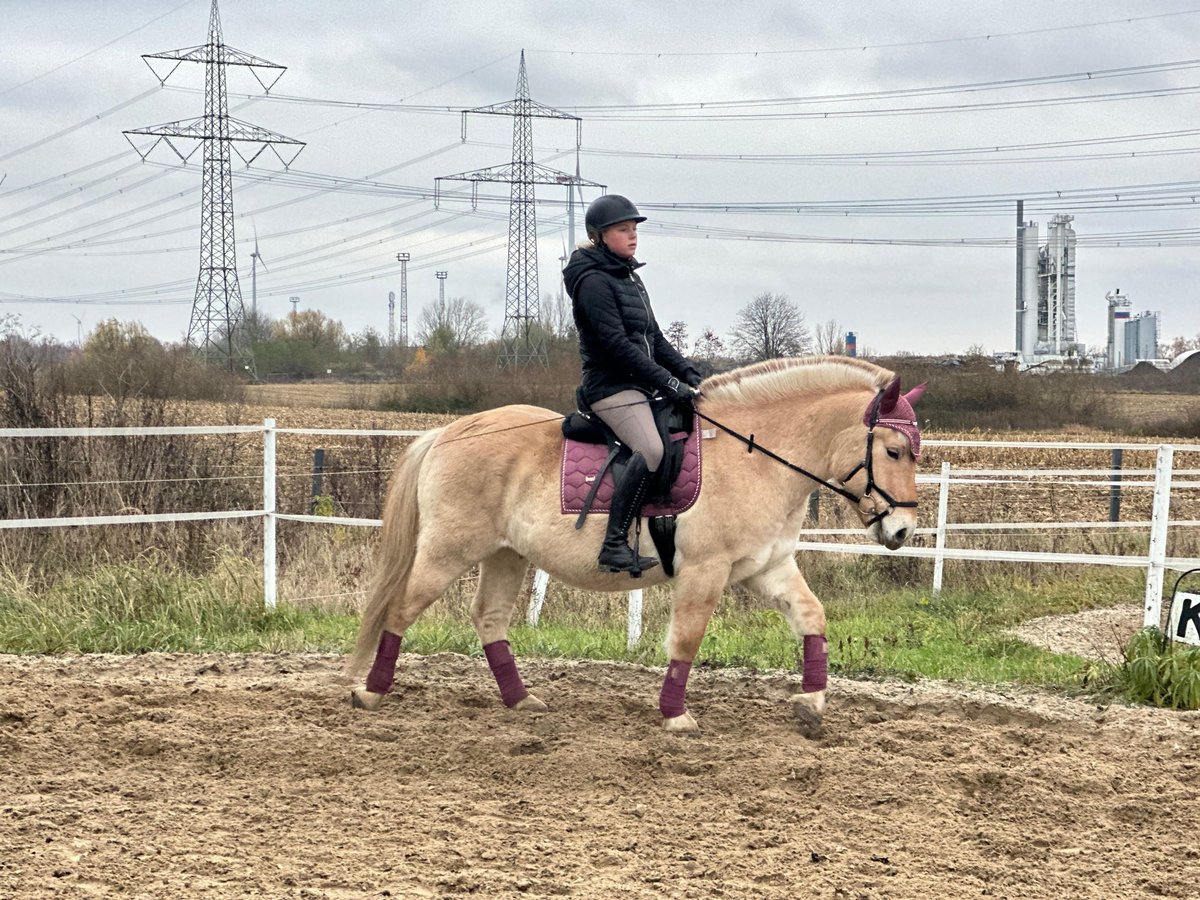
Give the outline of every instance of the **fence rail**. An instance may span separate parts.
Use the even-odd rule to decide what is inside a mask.
[[[907,546],[892,552],[876,544],[799,540],[796,551],[921,558],[934,560],[932,590],[938,592],[942,585],[946,560],[1098,565],[1146,569],[1144,623],[1159,623],[1164,572],[1200,568],[1200,558],[1166,556],[1169,528],[1200,528],[1200,519],[1169,519],[1172,492],[1200,489],[1200,481],[1174,481],[1173,476],[1195,477],[1200,469],[1174,469],[1174,453],[1200,453],[1200,444],[1097,443],[927,439],[925,447],[1101,450],[1114,451],[1114,463],[1125,450],[1155,453],[1155,468],[985,469],[962,467],[956,474],[949,462],[943,462],[940,473],[919,475],[918,484],[939,486],[936,527],[918,529],[917,535],[935,536],[934,547]],[[0,429],[0,439],[248,434],[262,434],[262,507],[257,509],[145,514],[124,514],[0,520],[0,530],[202,521],[261,518],[263,525],[263,566],[264,604],[274,608],[278,599],[276,531],[279,520],[314,524],[377,527],[383,522],[373,518],[280,513],[276,502],[277,435],[380,437],[417,437],[425,432],[412,430],[278,428],[274,419],[265,419],[262,425],[15,429]],[[949,523],[949,494],[952,485],[995,485],[1025,483],[1039,479],[1056,479],[1051,483],[1067,487],[1108,487],[1113,491],[1152,490],[1151,519],[1138,521]],[[1147,554],[1105,554],[996,550],[947,547],[947,535],[958,532],[1118,529],[1150,531]],[[640,638],[642,591],[629,592],[628,633],[631,647]],[[549,575],[537,571],[527,618],[536,625],[545,597]],[[861,536],[861,529],[815,528],[802,530],[801,538]]]

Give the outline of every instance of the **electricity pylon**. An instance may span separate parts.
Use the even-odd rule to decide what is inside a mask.
[[[183,61],[205,64],[205,112],[201,118],[177,121],[123,132],[144,161],[159,143],[164,143],[186,164],[200,146],[203,150],[200,268],[186,341],[207,361],[219,363],[235,371],[252,366],[249,350],[239,327],[245,315],[236,266],[231,158],[234,152],[248,167],[269,148],[286,169],[303,148],[305,143],[239,120],[229,115],[226,87],[226,67],[246,66],[267,93],[287,68],[228,46],[224,43],[217,0],[212,0],[206,44],[142,56],[162,85]],[[143,149],[139,149],[132,135],[150,136],[156,139]],[[153,61],[174,62],[161,76]],[[267,84],[259,72],[275,73]],[[185,140],[198,142],[184,153]]]
[[[548,364],[543,331],[535,327],[540,321],[537,258],[537,233],[534,184],[566,186],[569,194],[577,185],[604,186],[533,162],[532,118],[568,119],[576,123],[576,154],[580,148],[581,119],[530,99],[524,51],[522,49],[515,100],[462,111],[462,138],[465,143],[467,115],[472,114],[513,116],[513,147],[511,164],[495,166],[435,179],[435,205],[440,198],[440,182],[445,181],[471,182],[472,207],[476,206],[478,184],[482,182],[510,183],[510,199],[505,317],[501,332],[500,365]]]

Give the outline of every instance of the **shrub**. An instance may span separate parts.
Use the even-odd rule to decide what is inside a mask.
[[[68,393],[109,398],[119,403],[135,398],[234,401],[242,398],[243,391],[241,381],[233,375],[196,357],[188,347],[164,345],[150,335],[142,325],[109,320],[98,325],[88,337],[81,352],[67,360],[61,371],[62,389]]]
[[[408,367],[404,386],[381,402],[380,408],[387,411],[462,414],[509,404],[533,404],[565,413],[575,408],[575,390],[580,380],[580,367],[577,349],[563,341],[552,341],[548,348],[548,364],[501,368],[499,364],[499,347],[496,343],[434,354]]]
[[[1049,430],[1072,425],[1110,428],[1113,424],[1105,403],[1104,385],[1095,376],[1070,373],[1033,374],[994,370],[989,360],[969,359],[965,364],[951,368],[937,362],[902,358],[878,360],[880,364],[897,371],[906,387],[928,381],[931,386],[917,409],[923,423],[936,430],[963,430],[972,428]]]
[[[1160,629],[1152,627],[1140,630],[1132,637],[1124,649],[1124,661],[1111,676],[1113,686],[1134,702],[1181,710],[1200,710],[1200,648],[1171,642]]]

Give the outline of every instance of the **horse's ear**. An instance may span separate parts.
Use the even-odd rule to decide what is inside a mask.
[[[904,399],[913,407],[923,395],[927,388],[927,383],[923,383],[904,393]]]
[[[894,410],[898,399],[900,395],[900,377],[896,376],[884,391],[879,404],[878,413],[881,417],[891,414]]]

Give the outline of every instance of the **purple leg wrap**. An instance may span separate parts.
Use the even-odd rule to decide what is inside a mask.
[[[825,635],[805,635],[803,639],[803,669],[802,690],[807,693],[825,690],[827,685],[828,667],[828,654],[827,641]]]
[[[401,636],[388,631],[384,630],[381,636],[375,660],[366,680],[366,689],[374,693],[386,694],[390,692],[394,677],[397,659],[401,643]]]
[[[672,718],[682,715],[686,712],[685,697],[686,685],[692,665],[691,661],[671,660],[661,689],[659,707],[664,718]]]
[[[482,647],[492,672],[497,682],[504,704],[511,708],[530,695],[520,676],[508,641],[502,640],[490,643]]]

